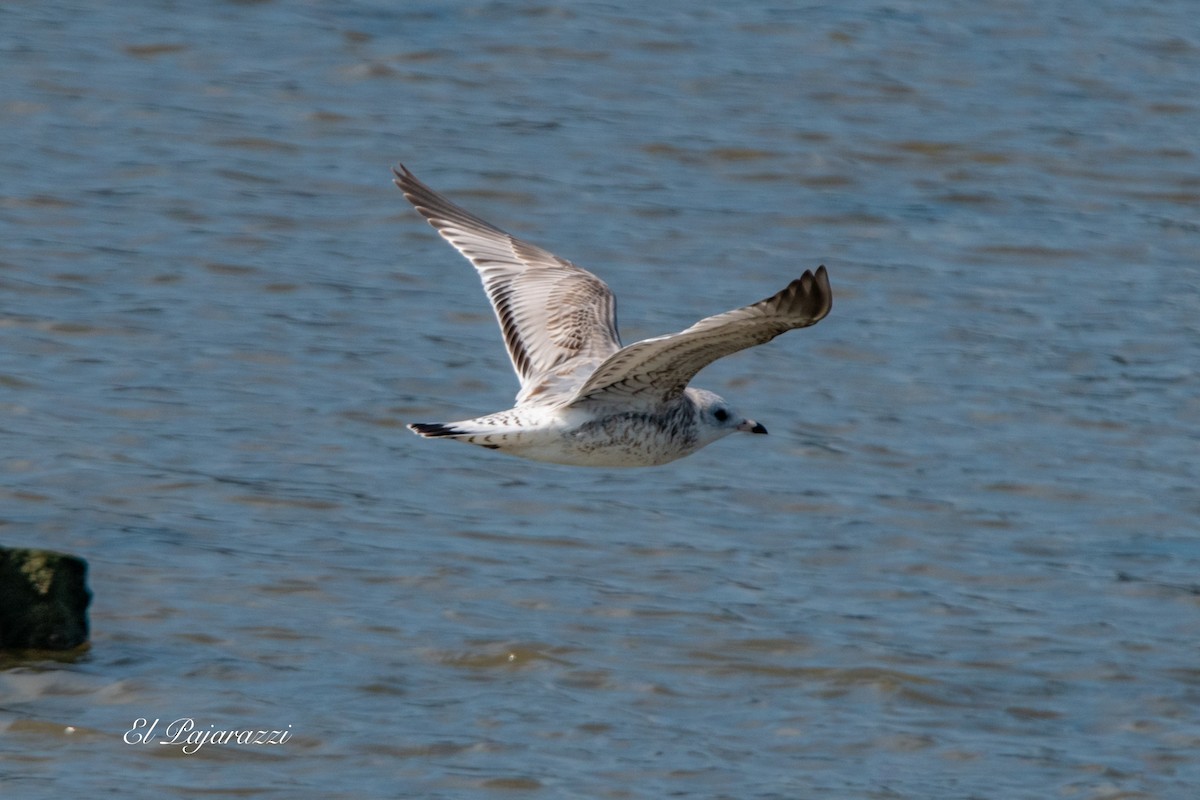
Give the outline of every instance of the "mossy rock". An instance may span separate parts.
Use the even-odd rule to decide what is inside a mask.
[[[78,557],[45,550],[0,547],[0,648],[60,650],[72,649],[86,642],[88,637],[87,609],[92,596],[86,585],[87,563]]]

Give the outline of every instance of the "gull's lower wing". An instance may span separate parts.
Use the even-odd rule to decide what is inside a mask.
[[[656,404],[679,394],[700,370],[720,358],[766,342],[787,331],[812,325],[824,318],[832,307],[832,294],[825,266],[820,266],[815,273],[807,271],[778,293],[755,304],[703,319],[684,331],[631,344],[608,357],[593,373],[570,401],[571,405],[591,401],[644,398],[648,404]]]

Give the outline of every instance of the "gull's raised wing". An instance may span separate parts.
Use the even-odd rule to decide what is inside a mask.
[[[498,319],[511,361],[523,387],[575,358],[600,360],[619,350],[614,296],[608,286],[593,274],[541,248],[517,238],[457,206],[419,181],[408,169],[402,165],[393,170],[396,184],[421,215],[452,245],[476,267]]]

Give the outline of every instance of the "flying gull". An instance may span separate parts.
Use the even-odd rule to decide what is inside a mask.
[[[765,426],[739,415],[721,396],[687,385],[701,369],[720,358],[766,342],[787,331],[816,324],[830,312],[832,296],[825,266],[804,273],[778,293],[752,305],[705,318],[683,331],[622,346],[616,328],[616,299],[606,284],[589,271],[511,235],[455,205],[421,182],[402,164],[394,171],[396,184],[421,215],[477,269],[492,304],[521,387],[514,408],[472,419],[443,423],[414,423],[407,426],[422,437],[454,439],[530,459],[569,465],[612,467],[660,465],[684,457],[734,432],[767,434]]]

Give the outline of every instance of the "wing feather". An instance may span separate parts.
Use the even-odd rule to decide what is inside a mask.
[[[832,307],[832,294],[825,266],[820,266],[815,273],[807,271],[778,293],[755,304],[706,318],[683,331],[634,343],[609,356],[578,390],[568,405],[592,401],[618,400],[625,402],[641,399],[652,405],[677,397],[702,368],[723,357],[766,342],[787,331],[812,325],[824,318]]]
[[[518,400],[526,395],[552,371],[565,371],[573,360],[597,362],[619,350],[615,298],[607,285],[593,274],[537,246],[517,238],[456,205],[422,183],[403,164],[394,170],[395,182],[412,205],[453,246],[476,267],[500,325],[509,355],[523,388]]]

